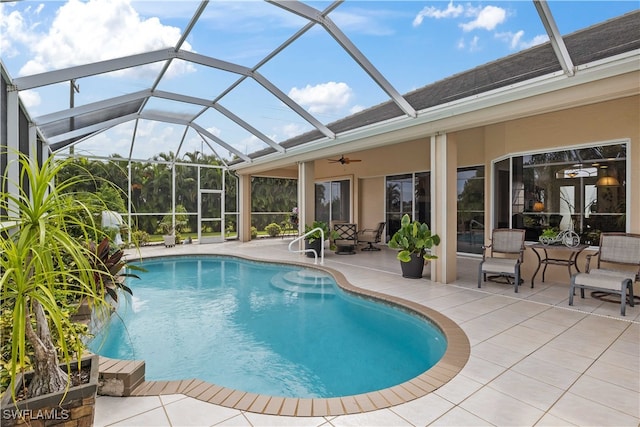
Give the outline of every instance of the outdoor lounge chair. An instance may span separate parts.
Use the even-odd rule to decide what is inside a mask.
[[[376,229],[364,229],[358,232],[358,243],[366,243],[369,245],[361,249],[363,251],[380,251],[381,249],[375,246],[376,243],[380,243],[382,238],[382,234],[386,224],[385,222],[380,222]]]
[[[569,296],[569,305],[572,307],[575,288],[580,288],[581,298],[584,298],[584,290],[588,289],[607,293],[620,295],[621,309],[621,315],[625,315],[627,299],[630,306],[634,307],[633,283],[640,280],[640,234],[612,233],[602,233],[600,237],[600,250],[594,254],[587,255],[585,272],[572,275]],[[601,268],[601,263],[613,264],[619,267],[623,265],[635,266],[637,270],[607,269]],[[590,261],[593,256],[598,256],[596,269],[590,269]]]
[[[357,229],[357,225],[352,223],[337,223],[334,225],[335,237],[333,243],[336,247],[336,254],[355,254],[355,250],[358,240]]]
[[[514,276],[514,290],[517,294],[521,280],[520,275],[520,267],[523,261],[525,230],[503,228],[493,229],[491,241],[491,245],[483,246],[483,258],[479,265],[478,280],[478,288],[480,288],[482,281],[487,281],[487,273],[497,273],[498,276],[507,278],[507,283],[511,284],[509,277]]]

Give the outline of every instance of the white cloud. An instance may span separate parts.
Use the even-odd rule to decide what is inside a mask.
[[[534,36],[534,38],[527,42],[527,41],[522,42],[521,45],[522,49],[527,48],[542,44],[550,40],[547,34],[542,34],[540,35]]]
[[[497,39],[502,40],[509,44],[509,48],[512,50],[520,50],[525,49],[547,42],[549,39],[547,35],[545,34],[535,36],[532,40],[523,40],[524,35],[524,31],[521,30],[515,33],[509,32],[500,33],[496,33],[495,36]]]
[[[487,6],[480,10],[474,20],[464,24],[460,24],[460,27],[466,32],[476,29],[494,30],[496,26],[502,23],[506,20],[506,10],[502,8],[494,6]]]
[[[251,135],[245,138],[240,141],[241,148],[238,150],[246,154],[250,154],[263,149],[267,147],[266,143],[254,135]]]
[[[460,16],[464,11],[464,7],[461,5],[454,6],[453,1],[450,1],[448,4],[446,9],[439,9],[435,7],[431,6],[426,7],[421,10],[416,16],[413,21],[413,26],[416,27],[422,24],[424,18],[433,18],[437,19],[446,18],[454,18]]]
[[[389,20],[393,18],[398,13],[393,10],[382,8],[352,7],[349,9],[337,9],[329,15],[333,21],[344,31],[350,33],[355,33],[379,36],[387,36],[395,33],[395,29],[389,25]]]
[[[465,50],[469,52],[473,52],[481,50],[480,43],[480,36],[474,35],[469,42],[463,38],[460,38],[455,46],[459,50]]]
[[[20,75],[28,75],[54,69],[64,68],[75,65],[95,62],[143,52],[173,47],[181,35],[179,28],[162,24],[157,17],[143,18],[132,6],[130,0],[90,0],[85,2],[78,0],[70,0],[57,10],[54,18],[46,31],[40,32],[38,23],[29,26],[28,22],[35,18],[41,13],[42,5],[36,8],[27,8],[21,13],[14,11],[7,15],[2,12],[3,48],[6,43],[22,44],[29,52],[31,59],[20,70]],[[176,74],[195,70],[189,63],[179,61],[183,66],[172,66],[170,72]],[[156,64],[118,73],[140,73],[142,69],[154,68],[156,74],[161,64]],[[186,42],[182,47],[188,51],[192,47]]]
[[[349,113],[352,114],[354,114],[364,110],[365,108],[364,106],[360,105],[354,105],[349,109]]]
[[[40,95],[37,91],[31,90],[19,92],[19,96],[23,103],[25,107],[29,110],[36,107],[40,105],[42,100]]]
[[[206,129],[207,131],[215,136],[220,138],[222,133],[220,129],[216,127],[207,127]]]
[[[473,51],[479,50],[479,38],[477,35],[473,37],[469,47],[470,50]]]
[[[308,85],[303,88],[299,88],[295,87],[290,90],[288,95],[295,101],[308,109],[309,112],[313,114],[320,113],[318,114],[336,112],[348,105],[353,95],[352,89],[344,82],[328,82],[313,86]]]
[[[279,130],[283,137],[281,140],[286,140],[302,134],[306,129],[305,127],[295,123],[290,123],[281,127]],[[277,137],[273,137],[274,140],[279,140]]]

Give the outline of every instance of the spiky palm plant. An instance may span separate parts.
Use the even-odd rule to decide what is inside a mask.
[[[0,281],[2,305],[12,310],[12,337],[9,375],[14,384],[19,366],[26,366],[27,341],[35,354],[30,360],[34,373],[29,386],[27,396],[32,397],[65,390],[69,385],[67,372],[71,371],[71,361],[80,348],[70,348],[62,338],[58,344],[61,354],[57,352],[53,336],[63,337],[78,333],[66,314],[70,307],[68,302],[86,297],[97,307],[108,305],[96,279],[96,268],[91,263],[95,258],[88,242],[101,240],[104,234],[94,222],[88,209],[73,194],[64,194],[65,190],[78,183],[79,177],[72,177],[54,185],[56,176],[65,163],[51,158],[38,165],[36,161],[20,154],[18,158],[19,182],[11,182],[3,175],[0,197],[0,221],[2,228],[0,235]],[[61,360],[67,364],[66,372],[59,367]],[[70,342],[80,342],[79,336],[72,336]],[[17,193],[6,191],[11,187],[19,189]],[[102,270],[99,274],[112,274]],[[15,400],[15,389],[12,393]]]

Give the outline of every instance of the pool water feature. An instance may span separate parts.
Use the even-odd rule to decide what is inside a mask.
[[[230,388],[261,394],[289,397],[330,397],[354,395],[394,386],[419,375],[438,362],[446,350],[447,342],[441,331],[426,319],[395,307],[351,294],[338,287],[332,277],[323,271],[288,265],[256,262],[229,257],[199,257],[148,259],[143,264],[148,271],[129,283],[133,290],[133,298],[124,298],[108,326],[89,344],[92,351],[111,358],[146,360],[146,380],[175,380],[195,378]]]

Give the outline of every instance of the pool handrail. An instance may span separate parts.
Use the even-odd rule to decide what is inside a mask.
[[[288,246],[288,249],[290,252],[299,253],[313,252],[315,259],[314,264],[318,264],[318,254],[315,249],[311,249],[293,250],[292,247],[293,244],[300,241],[300,240],[305,239],[308,235],[312,234],[317,231],[320,231],[321,239],[322,243],[320,252],[320,264],[324,266],[324,232],[322,228],[315,228],[298,237],[291,241]]]

